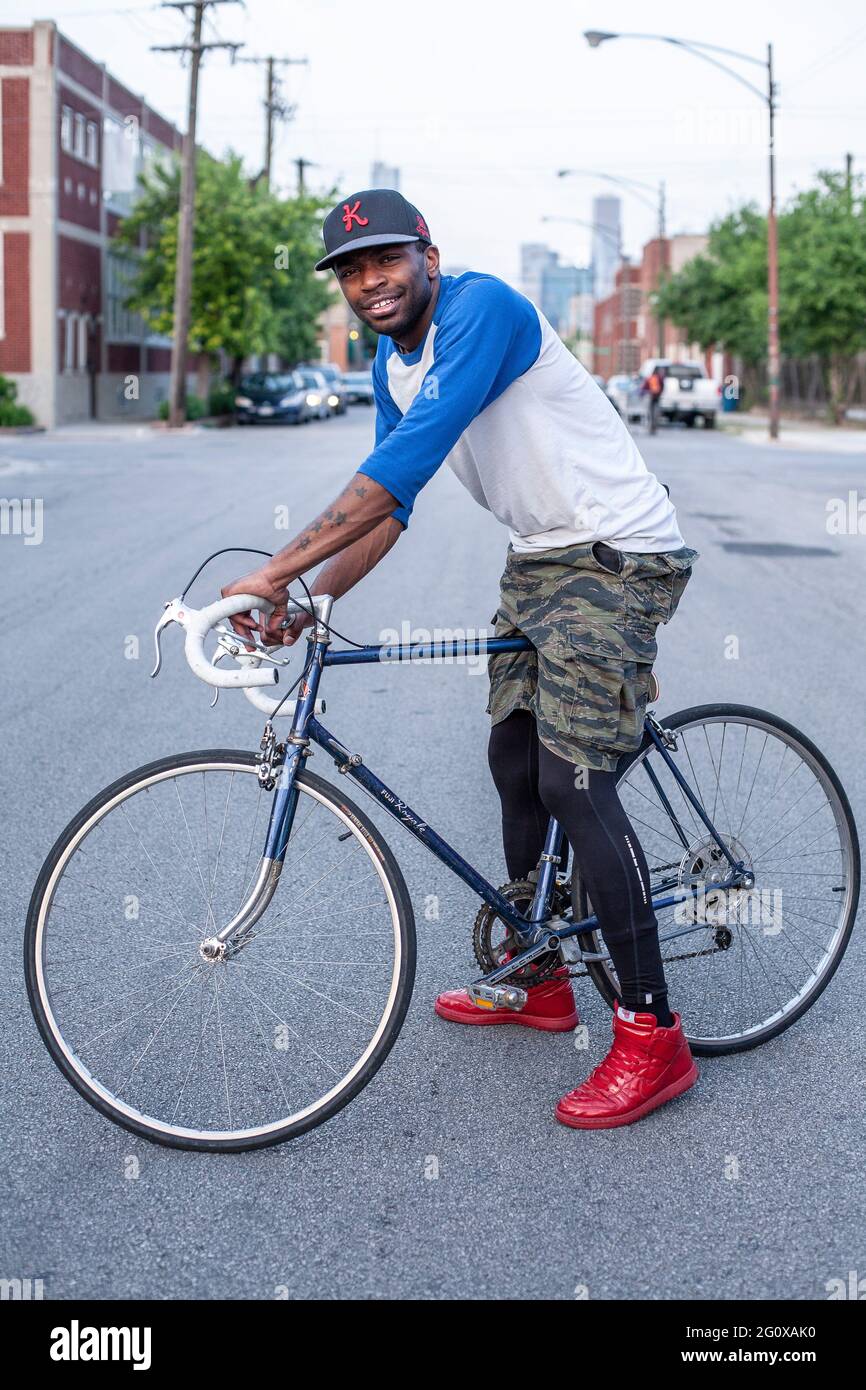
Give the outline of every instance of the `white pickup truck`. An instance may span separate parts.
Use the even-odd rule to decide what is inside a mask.
[[[658,415],[667,422],[683,421],[690,428],[699,417],[707,429],[715,427],[717,413],[721,406],[721,385],[708,377],[701,362],[653,358],[646,360],[641,366],[639,375],[644,383],[655,368],[660,367],[664,373],[663,391],[658,407]],[[647,393],[641,393],[644,410],[648,410],[649,398]]]

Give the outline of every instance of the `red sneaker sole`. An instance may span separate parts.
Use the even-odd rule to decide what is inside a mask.
[[[441,1006],[437,1000],[434,1006],[436,1014],[443,1019],[470,1026],[494,1026],[506,1024],[513,1024],[541,1031],[560,1032],[573,1031],[579,1023],[579,1016],[577,1012],[569,1018],[550,1020],[518,1013],[504,1016],[493,1016],[480,1009],[475,1010],[477,1017],[460,1010],[451,1010],[446,1006]]]
[[[700,1077],[698,1066],[693,1063],[692,1070],[635,1109],[623,1115],[593,1118],[570,1115],[567,1109],[561,1109],[558,1104],[555,1111],[555,1118],[561,1123],[569,1127],[581,1129],[605,1129],[623,1126],[633,1123],[668,1101],[675,1098],[690,1089]]]

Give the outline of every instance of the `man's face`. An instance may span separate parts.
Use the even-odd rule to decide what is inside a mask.
[[[402,334],[408,334],[423,314],[430,301],[438,274],[439,256],[436,247],[425,247],[422,255],[417,242],[377,246],[347,253],[336,261],[334,268],[341,290],[356,316],[376,332],[399,339]]]

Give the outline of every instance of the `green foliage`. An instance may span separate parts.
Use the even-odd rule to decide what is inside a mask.
[[[189,350],[197,354],[223,351],[238,364],[247,355],[275,352],[293,361],[315,353],[317,317],[333,298],[330,286],[313,274],[322,204],[311,196],[282,199],[245,177],[239,156],[230,155],[222,162],[198,151]],[[179,168],[177,163],[156,166],[141,179],[140,198],[117,232],[117,244],[130,252],[130,290],[126,306],[141,313],[155,333],[172,333],[178,225]]]
[[[17,403],[17,384],[0,375],[0,427],[14,427],[31,426],[35,423],[33,414],[27,407]]]
[[[818,185],[797,196],[780,222],[780,281],[784,275],[784,292],[781,298],[785,351],[802,357],[814,353],[821,357],[850,356],[866,349],[866,202],[861,179],[854,180],[850,191],[843,175],[826,170],[819,175]]]
[[[207,407],[200,397],[193,395],[188,395],[185,399],[185,414],[188,421],[198,420],[204,418],[207,412]],[[169,403],[167,399],[159,403],[158,413],[161,420],[167,420],[169,416]]]
[[[834,401],[840,396],[843,363],[866,348],[866,200],[861,179],[854,179],[850,188],[841,174],[825,171],[819,174],[816,186],[796,196],[778,218],[780,350],[790,356],[818,356],[826,366]],[[711,227],[706,253],[691,260],[661,288],[658,299],[663,313],[703,347],[721,346],[753,365],[767,358],[767,220],[751,205],[734,212]]]
[[[236,392],[230,381],[218,381],[211,386],[208,398],[208,413],[211,416],[226,415],[234,413],[234,400]]]
[[[706,348],[718,344],[753,364],[766,355],[767,321],[767,284],[766,219],[750,204],[711,225],[706,252],[688,261],[681,271],[667,279],[658,291],[657,308],[663,316],[684,329],[688,338]]]

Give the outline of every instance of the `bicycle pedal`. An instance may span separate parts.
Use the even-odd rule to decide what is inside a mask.
[[[471,1000],[477,1007],[490,1010],[498,1008],[503,1008],[515,1011],[521,1011],[527,1003],[528,995],[526,991],[516,986],[510,985],[496,985],[472,984],[467,987],[467,992]]]

